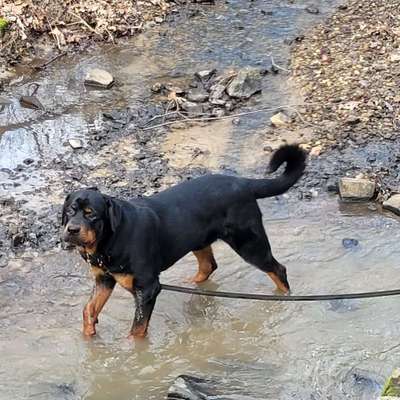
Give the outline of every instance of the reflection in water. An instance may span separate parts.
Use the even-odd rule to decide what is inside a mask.
[[[387,298],[335,303],[296,303],[262,302],[200,297],[164,292],[160,295],[152,321],[149,338],[141,342],[131,342],[126,339],[133,313],[133,300],[130,294],[118,288],[100,316],[98,336],[86,341],[81,335],[81,309],[89,296],[92,284],[85,264],[75,254],[57,253],[26,262],[21,260],[13,262],[10,268],[0,272],[0,350],[3,361],[0,365],[1,399],[22,399],[40,391],[51,394],[40,398],[64,398],[59,393],[64,389],[72,399],[162,399],[172,380],[181,373],[215,378],[225,394],[243,393],[264,399],[319,399],[374,398],[384,375],[388,374],[397,357],[396,352],[383,352],[398,342],[399,329],[398,298]],[[336,293],[390,289],[400,285],[395,278],[398,274],[397,233],[399,226],[397,220],[350,209],[341,214],[335,201],[316,200],[309,203],[284,203],[269,199],[261,202],[265,217],[264,221],[276,257],[287,266],[293,294]],[[274,291],[273,285],[263,273],[246,264],[223,243],[217,243],[214,248],[219,267],[211,281],[203,285],[209,289],[270,293]],[[196,270],[195,258],[190,255],[162,275],[162,282],[180,284]],[[342,246],[342,237],[355,237],[359,240],[359,251],[349,251]],[[287,214],[287,219],[274,217]]]

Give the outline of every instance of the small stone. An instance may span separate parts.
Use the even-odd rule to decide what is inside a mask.
[[[79,149],[83,147],[83,143],[82,140],[73,138],[68,140],[69,145],[74,149]]]
[[[329,178],[326,184],[326,190],[329,192],[337,194],[339,191],[339,187],[337,178],[332,178],[334,177],[330,178]]]
[[[262,80],[259,69],[253,68],[248,67],[248,68],[241,69],[229,84],[226,90],[229,96],[242,99],[248,99],[254,94],[262,90]]]
[[[161,91],[164,87],[164,85],[162,83],[158,82],[154,84],[153,84],[151,88],[151,91],[154,93],[160,93]]]
[[[399,62],[400,60],[400,50],[398,50],[394,52],[390,55],[390,61],[393,62]]]
[[[383,208],[392,212],[395,214],[400,216],[400,194],[394,194],[387,200],[383,202]]]
[[[93,69],[89,70],[86,76],[84,81],[85,85],[102,88],[109,88],[113,85],[114,81],[114,79],[112,75],[108,72],[104,70],[95,68],[97,69]]]
[[[216,84],[211,87],[210,92],[209,98],[211,104],[222,105],[223,105],[227,102],[223,100],[222,99],[222,98],[225,92],[225,86],[221,84]]]
[[[240,125],[241,121],[240,118],[233,118],[232,120],[232,124],[237,126]]]
[[[309,6],[304,9],[308,12],[308,13],[313,14],[315,15],[320,13],[319,9],[315,6]]]
[[[209,96],[206,92],[200,89],[192,89],[190,90],[189,90],[186,97],[187,97],[187,100],[194,102],[203,102],[207,100]]]
[[[310,156],[316,157],[320,155],[322,151],[322,146],[320,145],[313,147],[310,152]]]
[[[202,105],[198,103],[192,102],[185,100],[182,104],[182,109],[186,111],[187,112],[189,116],[199,116],[203,114],[203,109]]]
[[[279,112],[271,117],[270,120],[272,125],[277,128],[286,126],[290,124],[291,123],[291,119],[284,113],[283,112]]]
[[[156,23],[160,23],[164,22],[164,19],[161,17],[155,17],[155,19],[154,19]]]
[[[211,78],[211,76],[212,76],[216,73],[216,69],[213,69],[209,70],[204,70],[196,72],[195,75],[197,77],[201,80],[207,80]]]
[[[344,248],[348,249],[357,247],[359,243],[358,240],[351,238],[345,238],[343,239],[342,240],[342,244]]]
[[[376,186],[374,182],[369,181],[368,179],[350,178],[344,177],[346,178],[340,178],[339,183],[339,192],[342,200],[357,201],[363,201],[371,199],[374,195]]]

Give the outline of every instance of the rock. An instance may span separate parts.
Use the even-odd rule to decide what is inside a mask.
[[[226,101],[222,100],[222,98],[225,92],[225,86],[221,84],[216,84],[211,87],[210,91],[209,100],[210,98],[210,103],[216,105],[223,105],[227,102]]]
[[[357,247],[359,243],[357,239],[349,238],[345,238],[343,239],[342,240],[342,244],[344,248],[348,249]]]
[[[83,147],[83,143],[82,140],[74,138],[68,140],[69,145],[74,149],[79,149]]]
[[[259,69],[253,68],[248,67],[248,68],[241,69],[229,84],[226,89],[229,96],[242,99],[247,99],[256,93],[262,91],[262,80]]]
[[[309,6],[304,9],[308,12],[308,13],[313,14],[315,15],[320,13],[319,9],[315,6]]]
[[[186,97],[187,97],[187,100],[194,102],[203,102],[207,100],[209,96],[204,90],[198,89],[192,89],[190,90],[189,90]]]
[[[204,81],[204,80],[208,80],[216,73],[216,69],[212,69],[210,70],[204,70],[196,72],[195,75],[197,77],[201,80]]]
[[[400,51],[398,50],[394,52],[390,55],[390,61],[393,62],[399,62],[400,60]]]
[[[284,113],[283,112],[279,112],[271,117],[270,120],[272,125],[277,128],[286,126],[290,124],[291,123],[291,119]]]
[[[156,82],[158,83],[153,84],[151,88],[151,91],[154,93],[160,93],[162,89],[166,88],[165,87],[162,83]]]
[[[180,375],[175,380],[168,391],[167,399],[172,400],[246,400],[256,400],[255,398],[244,394],[229,394],[221,393],[221,383],[212,380],[199,378],[186,375]]]
[[[157,23],[161,23],[165,21],[164,20],[162,17],[155,17],[154,21]]]
[[[310,156],[316,157],[320,155],[322,151],[322,146],[320,145],[313,147],[310,152]]]
[[[396,369],[388,379],[385,384],[381,395],[384,396],[400,397],[400,369]]]
[[[383,202],[383,208],[392,212],[400,216],[400,194],[397,194],[393,195],[387,200]]]
[[[114,79],[112,75],[108,72],[104,70],[95,68],[88,71],[84,81],[85,85],[102,88],[109,88],[113,85],[114,81]]]
[[[187,112],[189,116],[199,116],[203,114],[203,109],[202,105],[198,103],[192,102],[186,100],[182,102],[182,109],[186,111]]]
[[[356,178],[340,178],[339,183],[339,192],[342,200],[359,201],[370,200],[374,195],[376,186],[374,182],[369,181],[368,179]]]
[[[335,194],[339,193],[339,189],[338,182],[337,178],[334,178],[332,177],[328,179],[326,185],[326,189],[328,192],[335,193]]]

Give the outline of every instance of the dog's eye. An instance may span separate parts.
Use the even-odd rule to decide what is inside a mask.
[[[84,215],[88,217],[93,217],[94,215],[94,214],[93,210],[89,208],[86,208],[82,211],[84,211]]]
[[[66,212],[67,216],[71,217],[72,216],[74,215],[76,211],[75,210],[75,209],[71,207],[67,209]]]

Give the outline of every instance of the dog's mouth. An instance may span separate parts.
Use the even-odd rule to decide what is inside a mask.
[[[96,242],[96,235],[93,230],[82,227],[80,229],[78,232],[69,232],[67,226],[64,230],[62,235],[63,241],[71,245],[76,246],[87,247],[91,247],[95,246]]]

